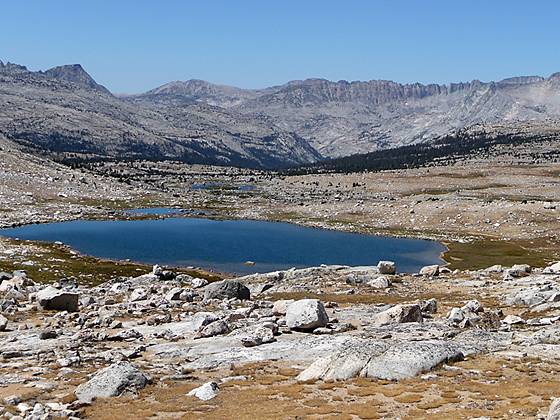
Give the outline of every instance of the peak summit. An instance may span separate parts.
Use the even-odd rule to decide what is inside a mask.
[[[110,93],[105,87],[97,83],[83,68],[80,64],[71,64],[54,67],[42,73],[49,77],[70,82],[102,92],[106,93]]]

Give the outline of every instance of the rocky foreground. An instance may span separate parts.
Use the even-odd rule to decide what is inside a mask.
[[[452,271],[444,267],[428,266],[416,274],[399,274],[391,261],[371,267],[325,266],[254,275],[212,283],[155,266],[152,272],[135,277],[120,277],[90,288],[64,278],[53,285],[37,284],[22,271],[0,274],[0,355],[0,412],[3,417],[37,419],[60,417],[114,418],[126,411],[131,418],[154,416],[283,418],[311,415],[372,418],[417,417],[458,418],[559,418],[560,409],[552,397],[560,396],[560,262],[543,269],[522,265],[510,267],[495,266],[479,271]]]

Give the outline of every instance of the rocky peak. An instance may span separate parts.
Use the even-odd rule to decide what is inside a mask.
[[[261,100],[298,106],[313,104],[322,104],[326,102],[336,102],[359,103],[370,106],[395,101],[401,101],[411,99],[421,99],[429,96],[452,92],[481,85],[479,81],[468,83],[453,84],[448,86],[435,84],[424,85],[420,83],[404,84],[386,80],[354,81],[350,82],[345,80],[334,82],[323,79],[308,79],[300,81],[292,81],[281,87],[271,94],[263,96]]]
[[[504,79],[496,83],[499,85],[524,85],[536,83],[541,82],[545,80],[543,77],[539,76],[520,76],[516,77],[513,77]]]
[[[41,73],[48,77],[73,83],[91,89],[110,94],[109,90],[95,81],[83,68],[80,64],[73,64],[69,65],[63,65],[52,68]]]
[[[7,73],[15,74],[18,73],[27,73],[28,69],[24,66],[8,62],[4,64],[0,59],[0,72]]]

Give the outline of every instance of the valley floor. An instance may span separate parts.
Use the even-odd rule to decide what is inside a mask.
[[[63,246],[0,239],[0,271],[8,272],[0,288],[6,325],[0,335],[0,403],[2,412],[40,417],[42,413],[112,419],[126,411],[130,417],[185,418],[291,418],[308,416],[354,418],[532,418],[546,416],[552,397],[559,397],[558,364],[560,357],[560,267],[546,273],[541,269],[560,259],[560,211],[559,164],[513,166],[508,164],[477,162],[452,166],[366,174],[285,176],[237,169],[144,162],[97,165],[94,171],[72,169],[29,156],[2,144],[0,155],[0,227],[83,218],[130,218],[121,210],[140,207],[179,206],[216,217],[276,220],[349,231],[434,238],[447,243],[449,268],[426,272],[422,275],[384,275],[373,268],[320,268],[236,279],[251,290],[251,302],[230,296],[208,295],[206,282],[216,283],[222,275],[198,270],[176,270],[169,278],[140,264],[101,261],[81,256]],[[129,361],[135,365],[131,381],[118,388],[119,398],[101,398],[89,405],[75,387],[88,381],[87,393],[100,379],[97,372],[106,367],[122,371],[130,368]],[[330,321],[307,332],[290,327],[284,301],[308,298],[320,299]],[[45,293],[44,283],[58,281],[65,276],[79,281],[57,285],[80,298],[79,312],[58,312],[37,307],[37,293]],[[185,394],[208,381],[215,381],[219,388],[216,398],[204,401]],[[247,338],[258,342],[246,347]],[[27,279],[15,270],[26,270]]]

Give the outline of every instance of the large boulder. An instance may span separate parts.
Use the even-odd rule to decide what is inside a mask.
[[[243,300],[250,300],[250,290],[240,282],[235,280],[225,280],[223,281],[217,282],[209,284],[204,290],[204,300],[215,299],[230,299],[235,298]]]
[[[396,305],[386,310],[375,315],[373,319],[373,325],[380,326],[399,323],[416,322],[422,322],[423,320],[421,308],[419,304],[403,304],[401,305]]]
[[[78,311],[79,307],[79,294],[58,289],[51,286],[46,287],[48,288],[43,289],[36,294],[36,299],[41,308],[47,310],[54,310],[74,312]]]
[[[87,382],[76,387],[75,394],[79,401],[83,403],[90,403],[99,398],[104,398],[118,396],[127,391],[136,391],[143,388],[150,382],[150,378],[129,362],[118,362],[100,370]]]
[[[323,327],[327,325],[329,318],[323,305],[318,299],[303,299],[293,302],[288,306],[286,314],[286,324],[290,329],[299,330],[312,330],[319,327]]]

